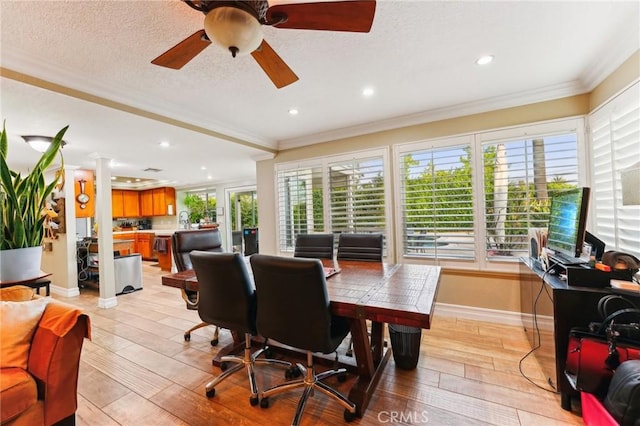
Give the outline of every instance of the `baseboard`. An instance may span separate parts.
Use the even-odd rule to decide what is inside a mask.
[[[70,288],[66,288],[58,286],[52,285],[50,285],[50,290],[52,294],[55,294],[59,296],[66,297],[75,297],[80,295],[79,289],[78,287]]]
[[[523,319],[526,321],[532,321],[534,317],[530,314],[524,314],[524,318],[520,312],[495,310],[462,305],[457,305],[442,303],[436,303],[435,312],[435,317],[442,316],[473,320],[500,324],[504,325],[523,326]],[[553,330],[553,317],[538,315],[536,319],[539,329],[549,331]]]
[[[114,307],[118,305],[118,303],[116,297],[111,297],[113,298],[99,298],[98,301],[98,307],[101,308],[106,309]]]

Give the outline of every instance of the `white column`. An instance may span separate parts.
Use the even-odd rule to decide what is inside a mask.
[[[78,281],[76,235],[75,197],[75,189],[74,184],[75,168],[64,168],[64,174],[65,184],[63,188],[65,203],[65,210],[66,240],[65,249],[66,247],[67,283],[67,297],[75,296],[79,295]]]
[[[111,214],[112,210],[110,160],[106,158],[96,157],[96,222],[98,225],[98,236],[99,284],[99,292],[98,307],[103,308],[110,308],[116,306],[117,302],[115,294],[115,274],[113,250],[112,218]]]

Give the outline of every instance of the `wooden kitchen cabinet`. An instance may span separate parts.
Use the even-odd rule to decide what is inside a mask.
[[[114,242],[118,241],[118,240],[122,241],[123,240],[131,241],[130,249],[129,253],[120,251],[120,255],[124,255],[128,254],[137,253],[138,251],[136,241],[136,234],[133,232],[126,232],[128,233],[117,234],[113,234],[113,238]]]
[[[152,189],[153,216],[170,216],[175,215],[175,201],[176,197],[175,188],[169,187],[165,187],[161,188]]]
[[[126,218],[135,217],[140,217],[140,202],[139,191],[112,189],[112,217],[122,217]]]
[[[146,232],[142,233],[138,232],[136,235],[136,246],[138,251],[141,255],[142,259],[147,260],[154,260],[153,251],[153,246],[154,234]]]
[[[129,190],[123,190],[122,199],[123,197],[123,209],[124,217],[140,217],[140,210],[139,191]]]
[[[145,190],[140,192],[140,202],[141,216],[146,217],[154,215],[153,204],[153,190]]]
[[[141,191],[140,195],[141,215],[144,216],[170,216],[175,215],[175,207],[176,195],[175,188],[168,187],[159,188]]]
[[[171,247],[171,237],[165,236],[158,236],[155,238],[161,238],[165,240],[165,244],[166,250],[162,252],[157,252],[158,263],[161,270],[164,271],[171,271],[172,264],[171,253],[172,248]]]
[[[112,189],[111,193],[112,199],[112,218],[124,217],[124,201],[122,195],[123,190],[118,190]],[[115,235],[114,238],[115,240]]]

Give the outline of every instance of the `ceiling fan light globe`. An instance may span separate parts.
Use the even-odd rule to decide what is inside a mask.
[[[207,35],[215,44],[228,52],[232,47],[237,49],[237,56],[248,55],[259,47],[263,39],[261,25],[256,18],[246,11],[233,7],[224,6],[213,9],[205,16],[204,24],[204,28]]]

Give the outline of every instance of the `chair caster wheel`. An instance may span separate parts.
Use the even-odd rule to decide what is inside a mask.
[[[260,404],[261,408],[268,408],[269,406],[269,399],[268,397],[264,397],[260,400]]]
[[[350,422],[355,419],[355,413],[351,413],[349,410],[345,409],[344,412],[344,419],[346,422]]]
[[[211,398],[215,396],[215,388],[210,389],[212,390],[207,390],[206,392],[206,396],[207,398]]]
[[[226,371],[228,367],[228,364],[226,362],[222,362],[221,364],[220,362],[220,368],[222,372]]]
[[[353,353],[352,350],[349,350],[344,354],[348,357],[353,357]]]
[[[217,340],[219,339],[212,339],[210,342],[211,346],[217,346],[219,341]]]
[[[255,406],[259,403],[259,399],[256,395],[255,397],[251,396],[249,401],[251,406]]]
[[[288,379],[292,379],[298,377],[300,377],[302,374],[296,365],[290,367],[285,370],[285,378]]]
[[[184,341],[189,342],[190,340],[190,335],[189,333],[185,333],[184,336]]]
[[[339,373],[337,376],[338,382],[342,383],[346,381],[347,379],[347,374],[345,373]]]

